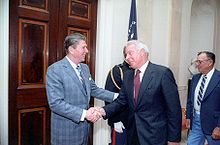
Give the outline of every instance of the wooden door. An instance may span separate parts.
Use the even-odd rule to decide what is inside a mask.
[[[94,77],[95,67],[95,46],[96,34],[97,0],[10,0],[10,22],[9,62],[9,145],[43,145],[50,144],[50,111],[48,107],[45,86],[45,76],[47,67],[54,62],[59,60],[65,56],[65,52],[63,46],[64,39],[66,35],[75,32],[80,32],[87,36],[87,40],[89,51],[89,53],[86,58],[86,63],[89,65],[92,76]],[[89,145],[92,145],[92,130],[91,132]]]

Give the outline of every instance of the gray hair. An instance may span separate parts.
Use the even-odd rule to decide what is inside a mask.
[[[136,46],[136,50],[139,51],[143,48],[145,52],[149,54],[149,49],[143,42],[136,40],[131,40],[127,42],[126,45],[127,46],[131,45],[135,45]]]
[[[215,62],[215,54],[213,52],[207,51],[200,51],[202,52],[198,52],[197,56],[201,55],[199,54],[205,53],[207,57],[213,61],[213,65]]]
[[[80,33],[75,33],[71,34],[67,36],[66,37],[64,41],[64,47],[66,50],[70,47],[68,46],[73,46],[75,48],[79,41],[82,40],[86,41],[86,37]]]

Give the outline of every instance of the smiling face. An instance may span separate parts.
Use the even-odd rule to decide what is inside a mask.
[[[127,46],[125,50],[126,58],[126,60],[131,67],[131,68],[135,69],[139,69],[148,59],[148,55],[147,54],[144,50],[143,48],[139,49],[136,48],[138,47],[134,44],[131,44]]]
[[[69,53],[68,55],[75,64],[79,64],[81,62],[85,61],[86,54],[88,53],[87,45],[85,41],[83,40],[79,40],[77,44],[75,46],[73,45],[69,46]]]

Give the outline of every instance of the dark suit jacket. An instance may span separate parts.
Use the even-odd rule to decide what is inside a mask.
[[[125,62],[121,63],[123,64],[116,65],[112,68],[108,75],[106,80],[105,89],[114,92],[119,93],[121,88],[124,77],[125,72],[128,70],[130,70],[129,65]],[[123,110],[122,110],[118,113],[108,119],[108,122],[109,126],[114,127],[114,123],[121,121],[125,127],[126,128],[127,128],[128,116],[127,118],[128,111],[128,107],[127,107]],[[109,102],[105,102],[106,105],[110,103]],[[114,80],[112,80],[111,73],[112,75]],[[116,85],[112,82],[115,81]],[[120,70],[119,68],[121,68],[121,72]]]
[[[201,122],[201,126],[204,133],[208,135],[211,135],[214,128],[216,127],[220,127],[220,72],[217,70],[215,70],[211,79],[209,83],[203,98],[201,105],[200,114]],[[186,118],[191,120],[191,128],[192,126],[193,117],[194,101],[194,93],[198,82],[200,78],[201,74],[198,74],[193,76],[190,87],[190,90],[187,102],[187,111]]]
[[[133,134],[136,127],[139,140],[141,145],[163,145],[167,144],[167,141],[179,142],[181,139],[181,123],[182,119],[180,102],[176,83],[171,70],[165,67],[150,63],[146,69],[141,83],[139,95],[136,107],[134,100],[134,70],[130,70],[125,73],[124,83],[122,89],[118,98],[112,103],[104,107],[106,114],[106,118],[107,118],[113,115],[122,108],[127,105],[129,106],[128,121],[128,144],[131,145]]]

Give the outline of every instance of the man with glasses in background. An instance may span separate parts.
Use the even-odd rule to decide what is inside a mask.
[[[199,74],[194,75],[191,82],[190,86],[190,90],[187,102],[186,115],[187,120],[186,123],[186,127],[190,129],[190,132],[188,138],[188,145],[204,145],[206,139],[209,145],[220,145],[220,72],[214,68],[215,60],[215,54],[211,52],[203,51],[198,53],[196,62],[196,66],[199,72]]]

